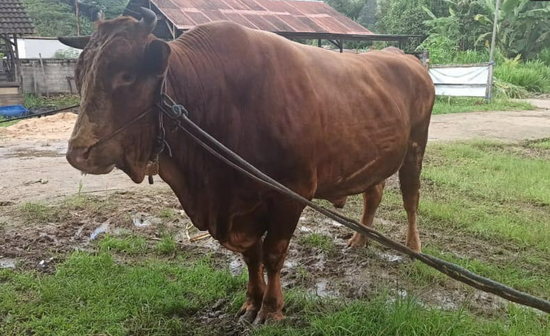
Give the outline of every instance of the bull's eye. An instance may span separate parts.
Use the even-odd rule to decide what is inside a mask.
[[[124,81],[126,83],[133,83],[135,81],[136,77],[134,74],[128,72],[124,72],[121,77],[122,81]]]

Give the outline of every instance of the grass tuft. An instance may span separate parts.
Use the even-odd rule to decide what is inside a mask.
[[[175,253],[177,249],[177,245],[174,236],[167,233],[164,233],[160,241],[156,243],[155,248],[156,252],[160,254],[166,255],[170,255]]]
[[[132,255],[142,254],[147,251],[147,241],[142,237],[135,236],[131,235],[123,238],[115,237],[108,235],[106,235],[103,239],[98,242],[101,251],[109,251],[120,252]]]
[[[459,113],[466,112],[489,111],[529,110],[534,110],[535,108],[533,105],[527,102],[495,98],[488,102],[483,98],[448,97],[444,96],[437,96],[432,113],[437,114]]]
[[[300,240],[300,244],[307,247],[320,250],[326,253],[331,252],[334,248],[333,240],[330,236],[319,233],[312,233],[302,237]]]
[[[51,220],[54,213],[54,209],[46,204],[40,203],[30,202],[26,202],[20,207],[20,211],[27,221],[42,222]]]

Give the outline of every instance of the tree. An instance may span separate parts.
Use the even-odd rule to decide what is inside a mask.
[[[496,42],[498,47],[506,56],[511,57],[520,54],[526,59],[532,58],[544,48],[550,46],[550,3],[546,2],[535,2],[527,0],[504,0],[499,10],[498,15]],[[483,25],[485,32],[479,35],[478,41],[488,44],[492,34],[493,20],[495,12],[495,3],[491,0],[480,0],[480,4],[486,9],[487,14],[477,14],[474,18]]]
[[[358,15],[357,22],[371,30],[375,30],[376,28],[377,17],[378,7],[378,0],[366,0],[363,6]]]
[[[335,9],[339,12],[342,13],[353,20],[357,20],[361,11],[365,4],[366,0],[324,0],[324,2]]]
[[[76,19],[74,10],[69,5],[52,0],[22,0],[24,6],[27,12],[34,22],[38,35],[43,36],[53,36],[76,35]],[[81,30],[82,34],[90,34],[92,31],[92,23],[85,18],[81,18]]]
[[[484,31],[484,26],[474,19],[475,14],[482,14],[486,13],[483,7],[479,4],[479,0],[444,0],[447,6],[447,11],[438,15],[427,7],[423,7],[424,11],[429,15],[430,19],[424,22],[430,33],[428,39],[437,39],[441,41],[447,39],[449,40],[444,42],[448,48],[451,44],[453,49],[462,50],[466,50],[475,49],[479,44],[476,37]]]

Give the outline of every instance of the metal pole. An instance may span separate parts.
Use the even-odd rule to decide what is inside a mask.
[[[492,97],[493,74],[494,62],[493,58],[496,40],[497,26],[499,15],[500,0],[496,0],[495,12],[493,26],[492,38],[490,50],[489,68],[489,72],[487,88],[486,93],[486,99],[490,101]]]
[[[79,5],[78,0],[75,0],[75,10],[76,14],[77,28],[77,36],[80,36],[81,32],[80,28]]]

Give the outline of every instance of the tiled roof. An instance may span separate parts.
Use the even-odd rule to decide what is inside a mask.
[[[35,31],[32,19],[28,16],[25,9],[19,0],[0,0],[0,34],[18,34],[27,35],[34,34]]]
[[[247,27],[279,33],[320,33],[370,35],[373,33],[321,1],[287,0],[150,0],[178,29],[187,30],[197,25],[213,21],[222,20],[234,21]]]

